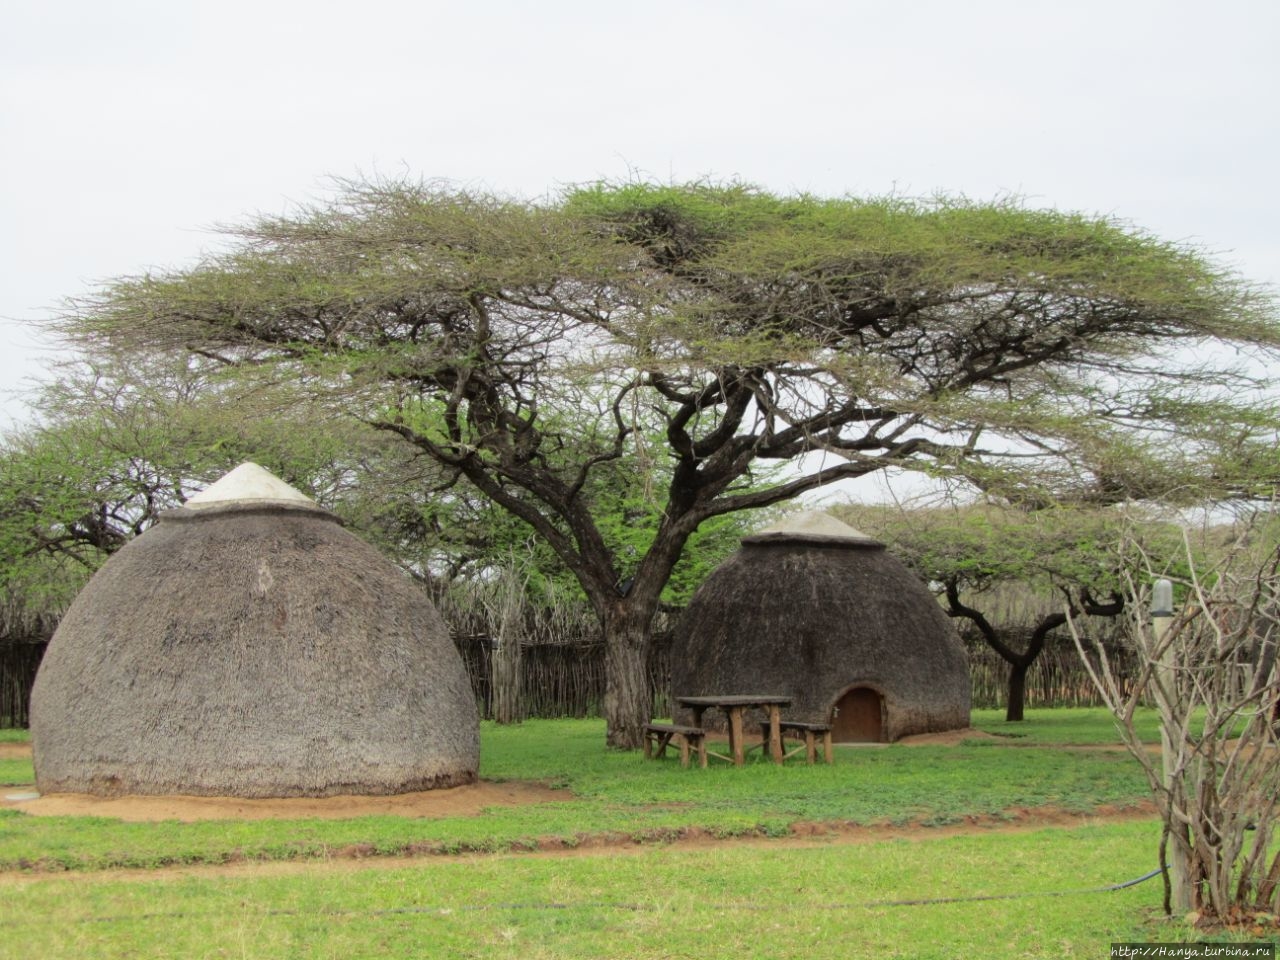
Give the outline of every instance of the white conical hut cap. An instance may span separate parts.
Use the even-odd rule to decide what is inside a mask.
[[[806,511],[787,516],[762,528],[755,533],[743,538],[743,542],[750,543],[780,541],[798,541],[870,546],[884,546],[881,542],[865,534],[822,511]]]
[[[212,485],[189,499],[184,506],[195,510],[239,504],[280,504],[321,509],[314,501],[257,464],[246,462],[233,469]]]

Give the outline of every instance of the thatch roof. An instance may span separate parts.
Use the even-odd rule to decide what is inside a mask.
[[[787,717],[814,722],[830,722],[833,705],[849,689],[865,685],[884,696],[887,739],[969,725],[970,691],[967,658],[952,625],[926,587],[878,542],[827,516],[800,515],[744,539],[742,548],[716,569],[696,593],[676,629],[672,655],[672,692],[677,695],[782,694],[793,698]]]
[[[454,785],[474,781],[478,763],[478,719],[469,681],[446,627],[418,584],[299,493],[235,482],[206,491],[199,505],[164,513],[158,524],[114,555],[76,597],[50,644],[32,693],[31,726],[38,788],[44,792],[67,792],[274,796],[325,796],[346,793],[384,794]]]

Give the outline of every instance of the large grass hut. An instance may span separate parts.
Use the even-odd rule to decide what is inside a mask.
[[[255,464],[243,464],[179,509],[162,514],[159,523],[112,557],[76,597],[50,643],[32,691],[31,728],[38,788],[43,792],[178,794],[272,797],[390,794],[473,782],[478,766],[478,717],[469,681],[446,627],[420,586],[370,546],[344,529],[338,518]]]
[[[793,699],[785,718],[831,725],[836,742],[890,742],[907,735],[968,727],[971,694],[966,654],[950,622],[926,587],[878,542],[822,512],[794,515],[743,539],[741,549],[717,568],[695,594],[678,624],[672,654],[672,692],[677,695],[783,694]]]

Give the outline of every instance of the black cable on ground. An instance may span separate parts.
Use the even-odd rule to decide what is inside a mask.
[[[1059,897],[1111,892],[1125,889],[1135,886],[1162,874],[1165,868],[1161,867],[1139,877],[1119,883],[1100,887],[1077,890],[966,896],[945,898],[932,898],[913,900],[877,901],[856,905],[862,907],[885,906],[907,906],[952,903]]]

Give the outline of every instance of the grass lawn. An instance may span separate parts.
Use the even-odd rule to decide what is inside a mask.
[[[1117,892],[1071,893],[1124,879],[1153,858],[1156,829],[1151,823],[1114,826],[850,845],[735,845],[702,849],[660,846],[623,854],[564,857],[497,855],[380,866],[312,866],[279,874],[263,868],[247,875],[179,874],[117,879],[106,873],[3,883],[0,957],[276,957],[660,958],[1105,957],[1111,940],[1156,938],[1142,923],[1158,904],[1160,888],[1154,882]],[[957,897],[1023,894],[1015,899],[946,902]],[[1185,935],[1163,928],[1159,938],[1186,939]]]
[[[1026,808],[1051,807],[1083,813],[1101,806],[1135,805],[1148,796],[1137,766],[1122,751],[1064,751],[1030,742],[1033,731],[1053,724],[1033,718],[1027,725],[1028,739],[984,738],[956,746],[838,747],[835,765],[751,763],[741,768],[717,764],[705,770],[682,769],[674,759],[646,763],[641,754],[605,750],[601,720],[532,720],[518,726],[483,725],[481,775],[489,780],[536,780],[573,791],[564,802],[490,809],[481,816],[423,820],[384,816],[346,820],[251,821],[144,824],[80,817],[34,817],[10,810],[0,811],[0,870],[25,868],[94,869],[253,859],[323,858],[346,846],[363,846],[387,855],[428,850],[450,853],[520,850],[549,837],[571,846],[602,836],[659,842],[692,830],[718,836],[786,836],[795,822],[952,824],[971,817],[1000,817]],[[2,761],[0,780],[13,789],[32,788],[29,761]],[[1106,743],[1107,720],[1103,713],[1073,722],[1097,742]]]
[[[0,787],[21,786],[33,784],[34,779],[34,773],[31,761],[27,760],[0,759]]]
[[[86,817],[34,817],[14,811],[0,812],[0,958],[15,957],[677,957],[1104,957],[1112,939],[1196,940],[1175,927],[1149,925],[1160,898],[1159,880],[1111,893],[1069,893],[1129,880],[1154,868],[1158,830],[1154,822],[1102,823],[1032,831],[953,834],[945,826],[1039,806],[1078,811],[1138,804],[1147,793],[1133,760],[1110,749],[1116,738],[1104,711],[1032,711],[1016,737],[980,738],[954,747],[839,748],[835,765],[690,769],[604,749],[601,721],[532,721],[517,727],[483,726],[483,778],[535,780],[571,788],[572,799],[437,820],[397,818],[138,824]],[[783,837],[795,823],[919,824],[910,837],[848,844],[826,835],[801,844]],[[334,861],[334,852],[354,844],[384,855],[431,851],[461,856]],[[691,847],[663,842],[691,831],[752,842]],[[525,852],[548,836],[585,849],[568,857]],[[30,787],[30,765],[5,760],[0,780]],[[993,711],[981,711],[974,725],[995,734],[1005,725]],[[172,864],[215,864],[238,861],[230,868],[159,869]],[[588,847],[600,837],[639,845]],[[1062,743],[1097,745],[1098,750],[1061,750]]]
[[[985,709],[971,711],[971,722],[973,727],[1013,744],[1024,745],[1118,745],[1120,740],[1114,719],[1104,707],[1061,709],[1027,709],[1024,721],[1013,723],[1006,722],[1004,709]],[[1155,710],[1143,708],[1135,716],[1135,726],[1144,741],[1154,744],[1159,743],[1159,720]]]

